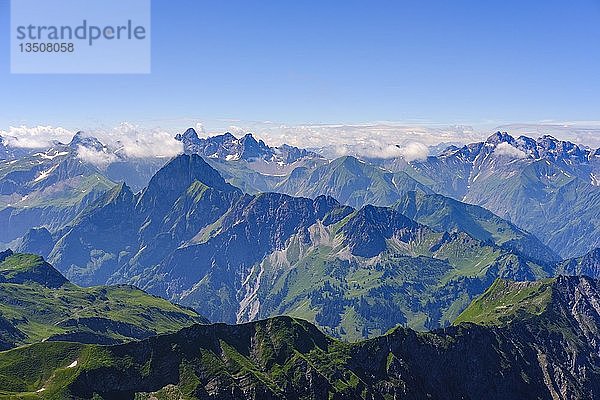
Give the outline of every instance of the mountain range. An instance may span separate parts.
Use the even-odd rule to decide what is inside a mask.
[[[136,159],[128,158],[121,154],[118,149],[110,149],[95,138],[78,131],[69,144],[57,143],[49,149],[33,150],[15,149],[4,146],[0,139],[0,224],[6,228],[0,231],[0,243],[10,243],[14,246],[16,240],[26,234],[29,229],[42,226],[51,230],[58,229],[71,220],[89,204],[114,186],[115,182],[126,181],[138,190],[147,185],[148,180],[167,160],[158,158],[152,159]],[[107,164],[99,164],[82,157],[82,151],[93,153],[97,159],[107,157],[112,161]]]
[[[524,398],[579,399],[600,397],[599,331],[600,225],[600,151],[547,136],[535,139],[498,132],[479,143],[437,149],[432,155],[416,159],[346,156],[328,160],[316,152],[285,145],[274,148],[248,134],[238,139],[229,133],[204,139],[191,129],[176,137],[185,153],[171,159],[130,157],[118,144],[109,146],[80,131],[68,144],[54,143],[49,149],[15,149],[0,139],[0,246],[14,248],[0,253],[0,398],[148,399],[215,398],[250,399]]]
[[[535,139],[522,136],[515,138],[506,133],[496,132],[485,141],[466,145],[462,147],[450,146],[440,153],[421,160],[407,161],[401,158],[380,159],[346,156],[330,161],[309,154],[291,163],[284,163],[280,157],[281,168],[256,168],[244,154],[250,154],[262,160],[270,160],[275,150],[247,135],[239,140],[228,134],[207,139],[200,139],[202,147],[186,146],[188,154],[195,153],[208,157],[210,163],[231,183],[248,193],[277,192],[303,197],[315,198],[320,195],[330,195],[342,203],[357,208],[370,204],[380,206],[392,206],[410,191],[415,190],[443,195],[465,203],[482,206],[519,227],[532,233],[563,258],[579,256],[600,246],[598,231],[600,218],[600,149],[595,149],[556,139],[548,135]],[[197,137],[193,131],[190,136]]]
[[[467,205],[439,195],[411,192],[394,207],[365,206],[357,209],[342,205],[331,197],[321,196],[311,199],[275,193],[249,195],[229,184],[202,157],[195,155],[179,155],[154,175],[147,188],[136,194],[125,184],[118,185],[91,204],[66,226],[52,233],[33,231],[26,236],[20,251],[49,250],[49,261],[77,285],[132,284],[152,293],[193,308],[213,321],[242,322],[284,314],[303,318],[316,323],[329,334],[354,340],[381,334],[399,324],[422,330],[446,326],[467,306],[471,299],[481,293],[498,277],[522,280],[554,276],[559,257],[531,234],[479,207]]]
[[[348,156],[329,161],[311,152],[287,146],[272,148],[248,135],[240,139],[228,134],[201,140],[192,128],[178,137],[188,154],[177,157],[155,173],[142,190],[109,179],[108,170],[82,161],[77,154],[82,149],[116,153],[94,138],[78,132],[69,145],[58,145],[43,153],[36,153],[0,164],[6,173],[1,181],[16,202],[0,211],[8,227],[0,241],[13,241],[17,250],[43,255],[73,282],[81,285],[132,284],[176,302],[188,305],[215,321],[242,322],[283,314],[305,318],[318,324],[325,332],[352,340],[380,334],[399,323],[422,330],[446,325],[496,278],[535,279],[587,268],[594,277],[597,269],[591,266],[598,235],[585,235],[586,229],[595,232],[599,209],[592,207],[598,188],[593,181],[597,168],[595,151],[543,136],[538,141],[497,133],[484,142],[447,150],[424,161],[380,160],[379,165]],[[535,215],[535,193],[542,192],[554,201],[537,206],[539,210],[561,205],[551,224],[537,219],[531,229],[551,231],[552,238],[525,229],[508,213],[499,215],[464,199],[474,193],[496,202],[506,202],[509,191],[523,218]],[[551,164],[572,177],[541,180],[528,169],[540,163]],[[268,165],[291,171],[288,175],[275,175],[264,172]],[[574,246],[580,249],[575,258],[562,261]],[[508,187],[496,196],[493,184]],[[513,182],[519,182],[516,194],[510,189]],[[76,182],[71,191],[63,189],[71,182]],[[571,192],[571,185],[583,187]]]
[[[591,278],[562,277],[536,282],[515,282],[498,280],[459,317],[453,327],[422,333],[399,327],[380,337],[352,344],[341,342],[326,336],[308,322],[287,317],[281,317],[240,325],[196,325],[172,334],[162,335],[136,342],[108,347],[70,343],[39,343],[0,354],[0,397],[28,396],[32,398],[127,399],[365,399],[453,399],[462,398],[591,399],[600,397],[600,348],[598,343],[600,322],[600,283]]]

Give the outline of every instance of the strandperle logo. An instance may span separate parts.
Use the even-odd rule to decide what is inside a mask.
[[[150,73],[150,0],[11,0],[11,73]]]
[[[89,24],[87,20],[83,20],[82,24],[74,28],[70,26],[36,26],[32,25],[26,26],[19,26],[16,28],[17,32],[17,40],[62,41],[70,41],[74,39],[86,40],[91,47],[95,41],[103,39],[108,40],[134,40],[142,40],[146,39],[146,27],[139,25],[134,26],[132,20],[128,20],[126,24],[114,26],[106,26],[102,27]]]

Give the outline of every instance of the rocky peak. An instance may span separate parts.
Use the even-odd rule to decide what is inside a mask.
[[[92,136],[87,136],[83,131],[78,131],[73,137],[71,141],[68,146],[71,148],[76,149],[80,146],[98,151],[102,151],[107,148],[96,138]]]
[[[222,192],[240,192],[238,189],[225,182],[225,181],[218,172],[205,162],[203,158],[195,154],[189,155],[183,154],[174,158],[157,172],[150,181],[147,188],[143,191],[139,200],[138,204],[141,209],[148,211],[153,210],[162,214],[166,213],[173,205],[176,200],[196,181]]]
[[[489,137],[487,138],[486,143],[497,145],[501,143],[507,143],[512,144],[516,141],[515,140],[511,135],[506,132],[502,132],[498,131],[493,134]]]
[[[239,140],[239,144],[241,148],[241,159],[251,159],[265,157],[271,157],[273,154],[273,150],[266,145],[262,140],[258,141],[253,137],[251,133],[249,133]]]
[[[183,134],[177,134],[175,138],[175,139],[184,143],[184,144],[189,143],[196,143],[200,142],[200,140],[196,131],[192,128],[188,128]]]
[[[257,140],[252,133],[248,133],[239,139],[229,132],[204,139],[200,139],[191,127],[183,134],[179,134],[175,138],[183,143],[186,154],[197,154],[206,157],[231,161],[240,160],[251,161],[259,159],[269,162],[273,161],[277,162],[292,163],[304,157],[321,158],[317,154],[306,150],[287,145],[283,145],[279,147],[270,147],[262,140]]]
[[[421,226],[393,209],[368,205],[356,212],[354,216],[346,223],[342,229],[346,243],[349,247],[353,255],[364,257],[373,257],[383,252],[386,248],[386,240],[396,236],[402,241],[407,242],[411,240],[413,232]]]

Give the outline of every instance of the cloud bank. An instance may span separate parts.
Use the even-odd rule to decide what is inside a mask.
[[[316,150],[327,157],[336,157],[346,155],[355,155],[372,158],[387,158],[402,157],[413,160],[425,158],[428,154],[427,147],[444,143],[448,145],[453,144],[464,144],[485,139],[486,135],[476,132],[473,128],[465,126],[444,126],[436,127],[410,126],[381,123],[377,124],[345,125],[289,125],[272,123],[267,121],[226,127],[226,130],[239,137],[248,132],[253,132],[258,137],[270,145],[278,146],[285,143],[294,146]]]
[[[4,139],[7,145],[11,147],[29,149],[39,149],[51,147],[58,142],[68,143],[74,135],[74,132],[61,127],[44,126],[28,127],[23,125],[18,127],[9,127],[8,130],[0,130],[0,134]]]
[[[85,134],[96,137],[108,147],[108,151],[81,150],[78,154],[81,158],[99,165],[104,165],[115,160],[108,152],[131,158],[173,157],[183,151],[182,144],[173,138],[190,126],[194,127],[200,137],[209,137],[229,131],[238,137],[250,132],[273,147],[285,144],[315,150],[329,158],[350,155],[372,158],[389,158],[402,157],[409,161],[423,159],[431,152],[453,145],[461,145],[485,140],[491,133],[498,130],[507,131],[515,137],[521,134],[536,138],[548,133],[562,140],[568,140],[596,148],[600,147],[600,122],[585,125],[569,124],[513,124],[485,130],[477,130],[468,126],[424,126],[404,125],[386,122],[369,124],[310,124],[292,125],[270,122],[223,121],[219,128],[209,128],[202,122],[195,120],[182,120],[168,129],[148,128],[125,122],[114,128],[88,129]],[[8,146],[30,149],[47,148],[58,142],[68,143],[76,132],[62,127],[42,126],[31,127],[19,126],[0,131]],[[499,154],[519,158],[524,156],[513,147],[496,149]]]
[[[77,146],[77,157],[86,162],[99,166],[105,166],[116,161],[121,157],[130,158],[169,158],[184,152],[182,143],[174,139],[174,135],[170,132],[157,129],[142,129],[135,125],[128,123],[123,123],[116,127],[107,129],[94,129],[83,132],[83,137],[95,137],[104,145],[105,149],[99,149]],[[47,149],[59,143],[66,144],[71,141],[76,132],[62,127],[40,126],[33,127],[19,126],[0,131],[0,135],[4,138],[5,144],[11,147],[33,150],[38,149]]]

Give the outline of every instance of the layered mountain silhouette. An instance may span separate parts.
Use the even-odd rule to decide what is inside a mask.
[[[600,317],[597,305],[600,300],[598,281],[576,277],[561,277],[543,282],[515,282],[499,280],[463,313],[457,326],[425,333],[399,328],[377,338],[353,344],[340,342],[325,335],[308,322],[287,317],[281,317],[235,326],[219,324],[186,328],[176,333],[146,339],[140,342],[108,347],[63,343],[42,343],[0,354],[0,382],[6,397],[25,392],[44,391],[45,395],[60,398],[142,398],[297,399],[305,398],[382,399],[391,398],[426,399],[486,398],[591,399],[600,397],[600,361],[598,344]]]
[[[283,314],[295,315],[315,322],[330,334],[353,339],[380,334],[400,323],[423,330],[446,325],[499,276],[520,280],[547,277],[554,275],[557,256],[530,234],[476,206],[469,206],[443,197],[411,192],[414,199],[390,208],[370,206],[354,209],[326,196],[311,199],[275,193],[249,195],[230,185],[198,155],[182,155],[172,160],[152,178],[147,188],[136,194],[123,184],[114,188],[84,210],[67,226],[54,233],[50,261],[70,279],[79,284],[129,283],[166,298],[193,307],[214,321],[241,322]],[[442,219],[426,211],[428,201],[441,202],[451,211]]]

